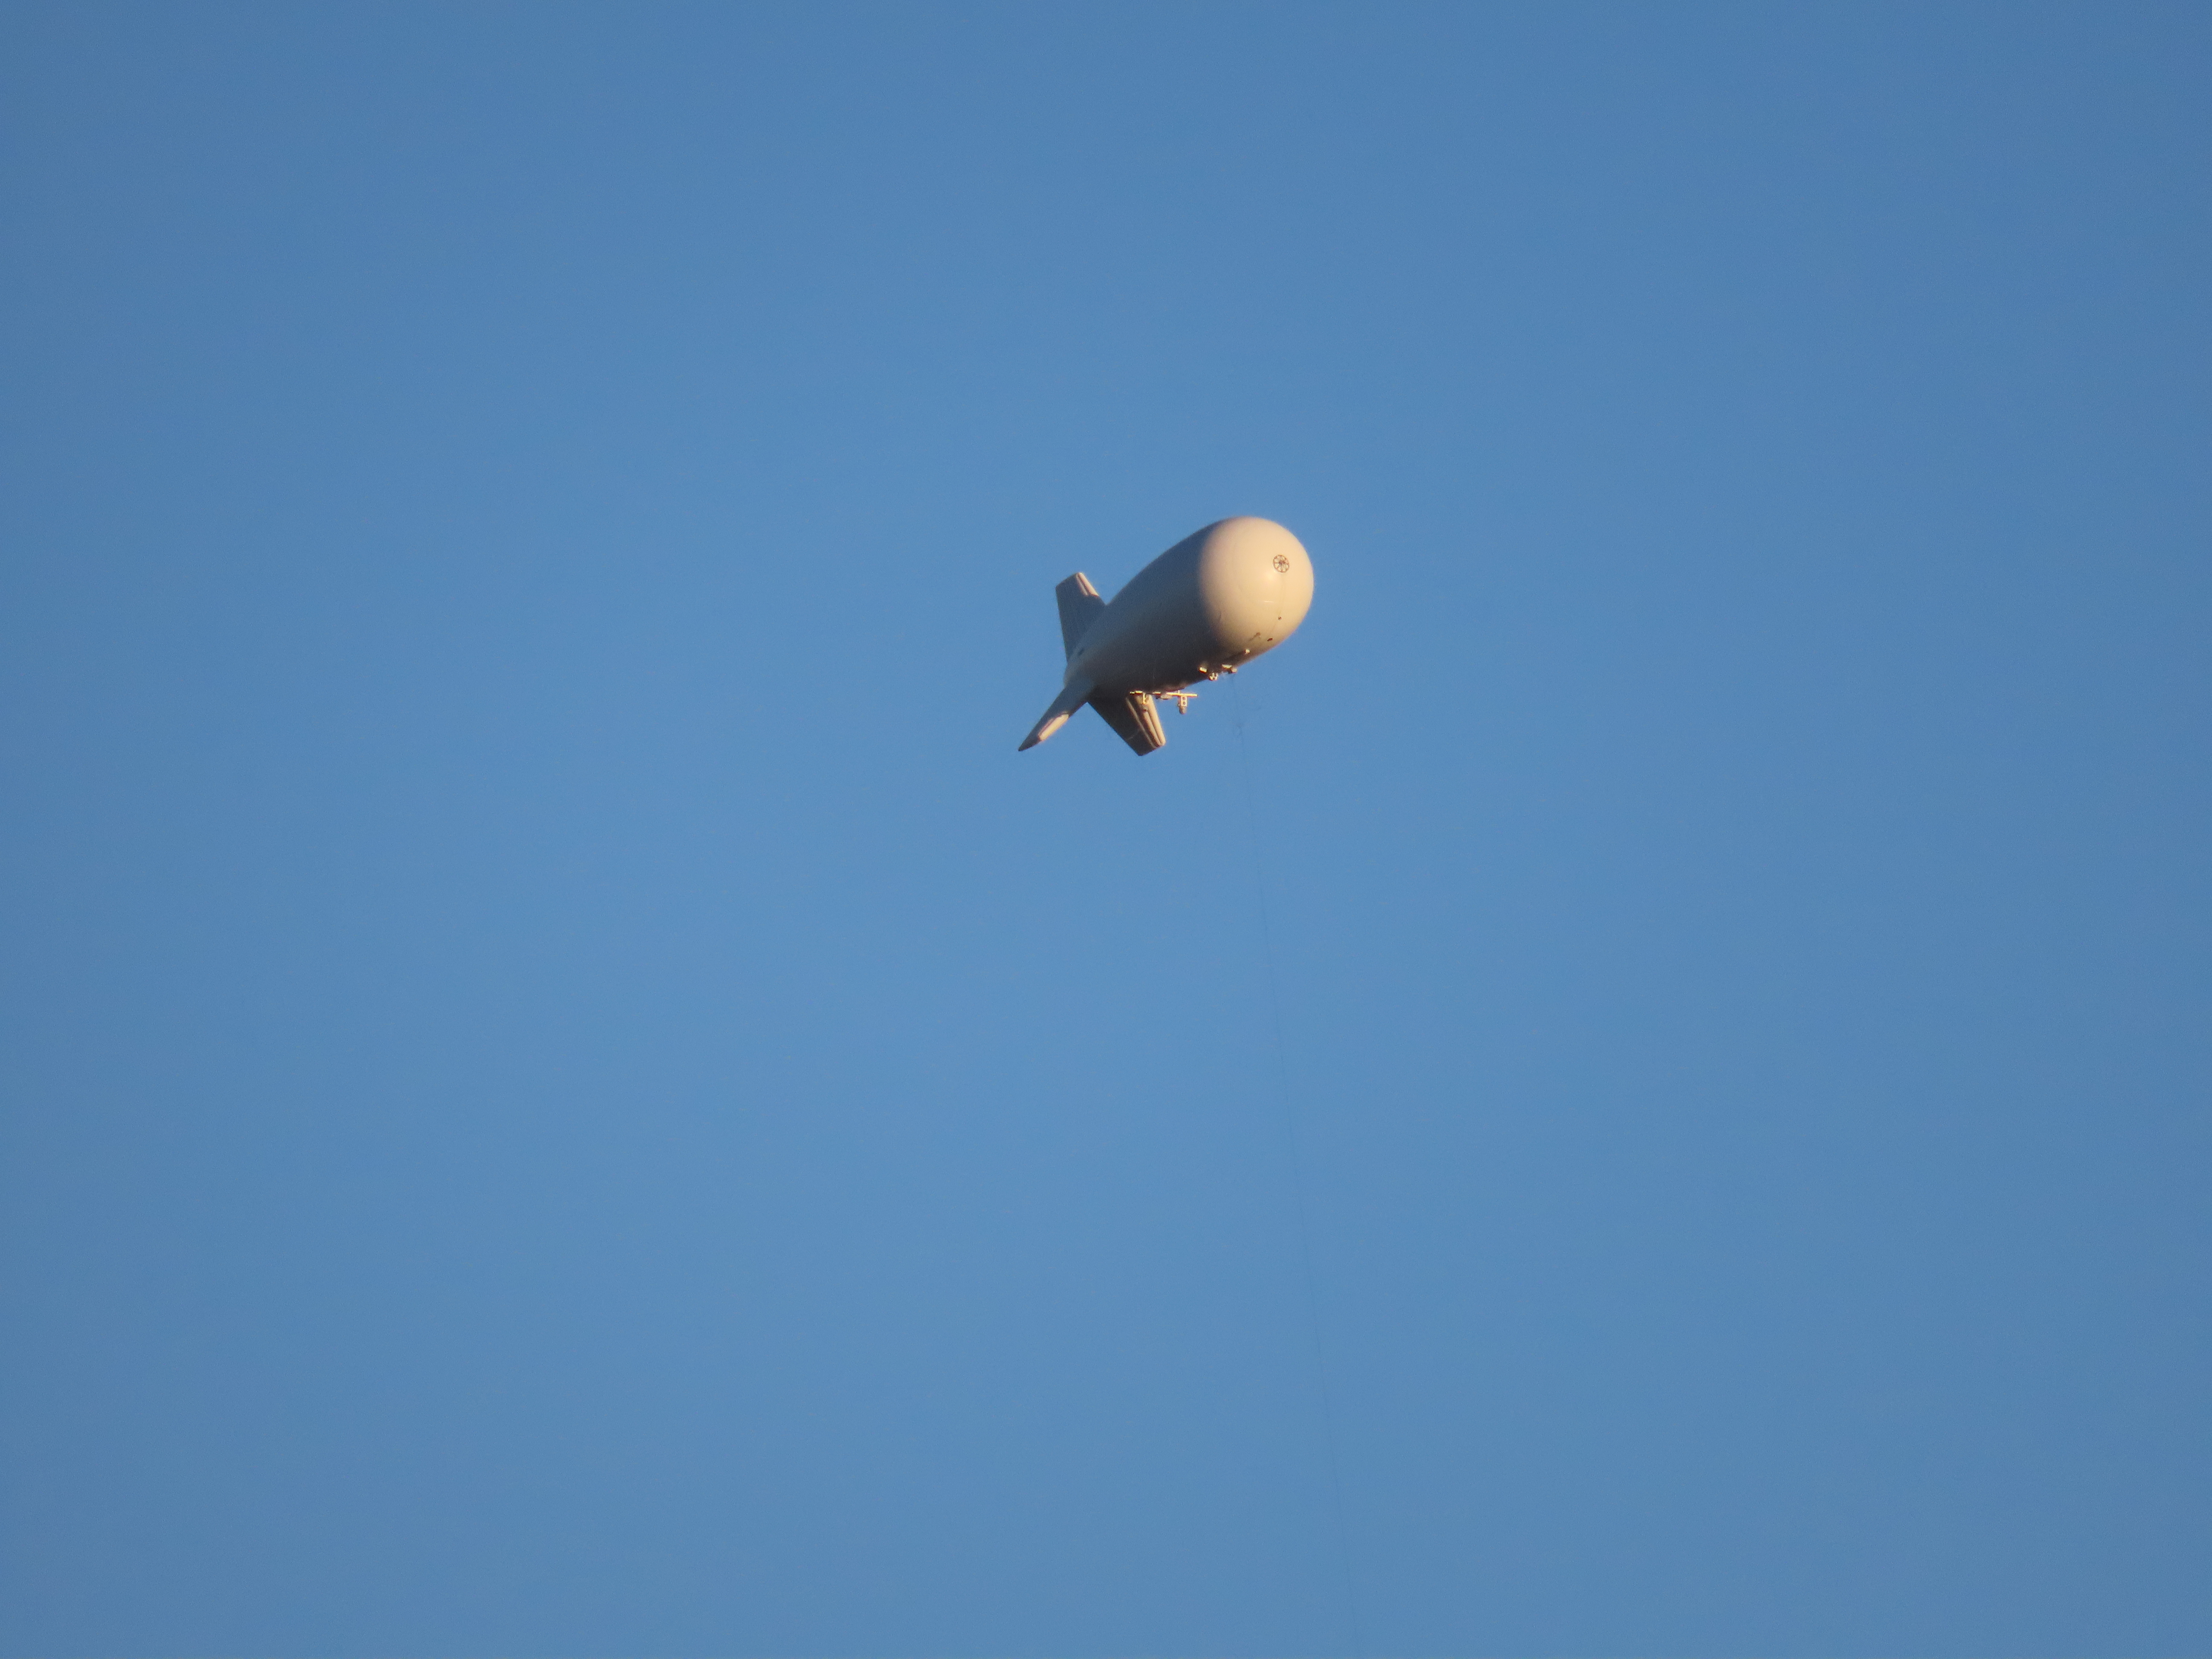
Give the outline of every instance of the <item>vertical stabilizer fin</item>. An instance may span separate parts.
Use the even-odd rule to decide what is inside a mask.
[[[1079,572],[1057,585],[1055,592],[1066,654],[1072,657],[1082,635],[1103,610],[1106,604],[1083,573]]]
[[[1103,694],[1091,699],[1091,705],[1131,749],[1141,757],[1164,747],[1166,740],[1152,697],[1140,691],[1121,695]]]

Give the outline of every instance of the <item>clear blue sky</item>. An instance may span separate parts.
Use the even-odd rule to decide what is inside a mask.
[[[9,8],[0,47],[0,1649],[11,1655],[2094,1655],[2212,1650],[2212,15],[2199,6],[1724,8]],[[1080,568],[1109,592],[1170,542],[1232,512],[1290,525],[1318,569],[1306,629],[1134,758],[1092,717],[1017,757],[1060,670],[1052,585]]]

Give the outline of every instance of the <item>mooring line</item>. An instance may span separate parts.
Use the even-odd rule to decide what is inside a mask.
[[[1324,1438],[1341,1580],[1354,1659],[1364,1655],[1363,1626],[1339,1450],[1335,1406],[1325,1347],[1301,1148],[1291,1095],[1265,863],[1245,733],[1246,718],[1241,689],[1231,677],[1229,688],[1236,708],[1233,721],[1257,884],[1278,1078],[1279,1117],[1289,1158],[1311,1349],[1322,1411]]]

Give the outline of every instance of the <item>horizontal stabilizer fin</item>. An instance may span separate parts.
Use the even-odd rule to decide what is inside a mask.
[[[1085,574],[1079,572],[1057,585],[1055,591],[1065,652],[1071,658],[1081,637],[1106,605]]]
[[[1140,691],[1122,695],[1103,694],[1090,699],[1093,707],[1130,748],[1141,757],[1164,746],[1166,740],[1152,697]]]
[[[1092,686],[1087,679],[1079,679],[1069,684],[1054,700],[1020,744],[1018,750],[1025,750],[1048,739],[1055,733],[1090,696]]]

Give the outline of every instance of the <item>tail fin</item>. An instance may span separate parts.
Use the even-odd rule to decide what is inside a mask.
[[[1072,657],[1081,637],[1106,604],[1084,574],[1079,572],[1057,585],[1055,592],[1066,654]]]
[[[1123,695],[1103,694],[1091,699],[1091,705],[1131,749],[1140,757],[1164,747],[1166,740],[1152,697],[1141,690]]]
[[[1040,718],[1028,735],[1018,747],[1018,750],[1025,750],[1046,740],[1054,734],[1091,696],[1091,685],[1088,679],[1079,679],[1066,686]]]

